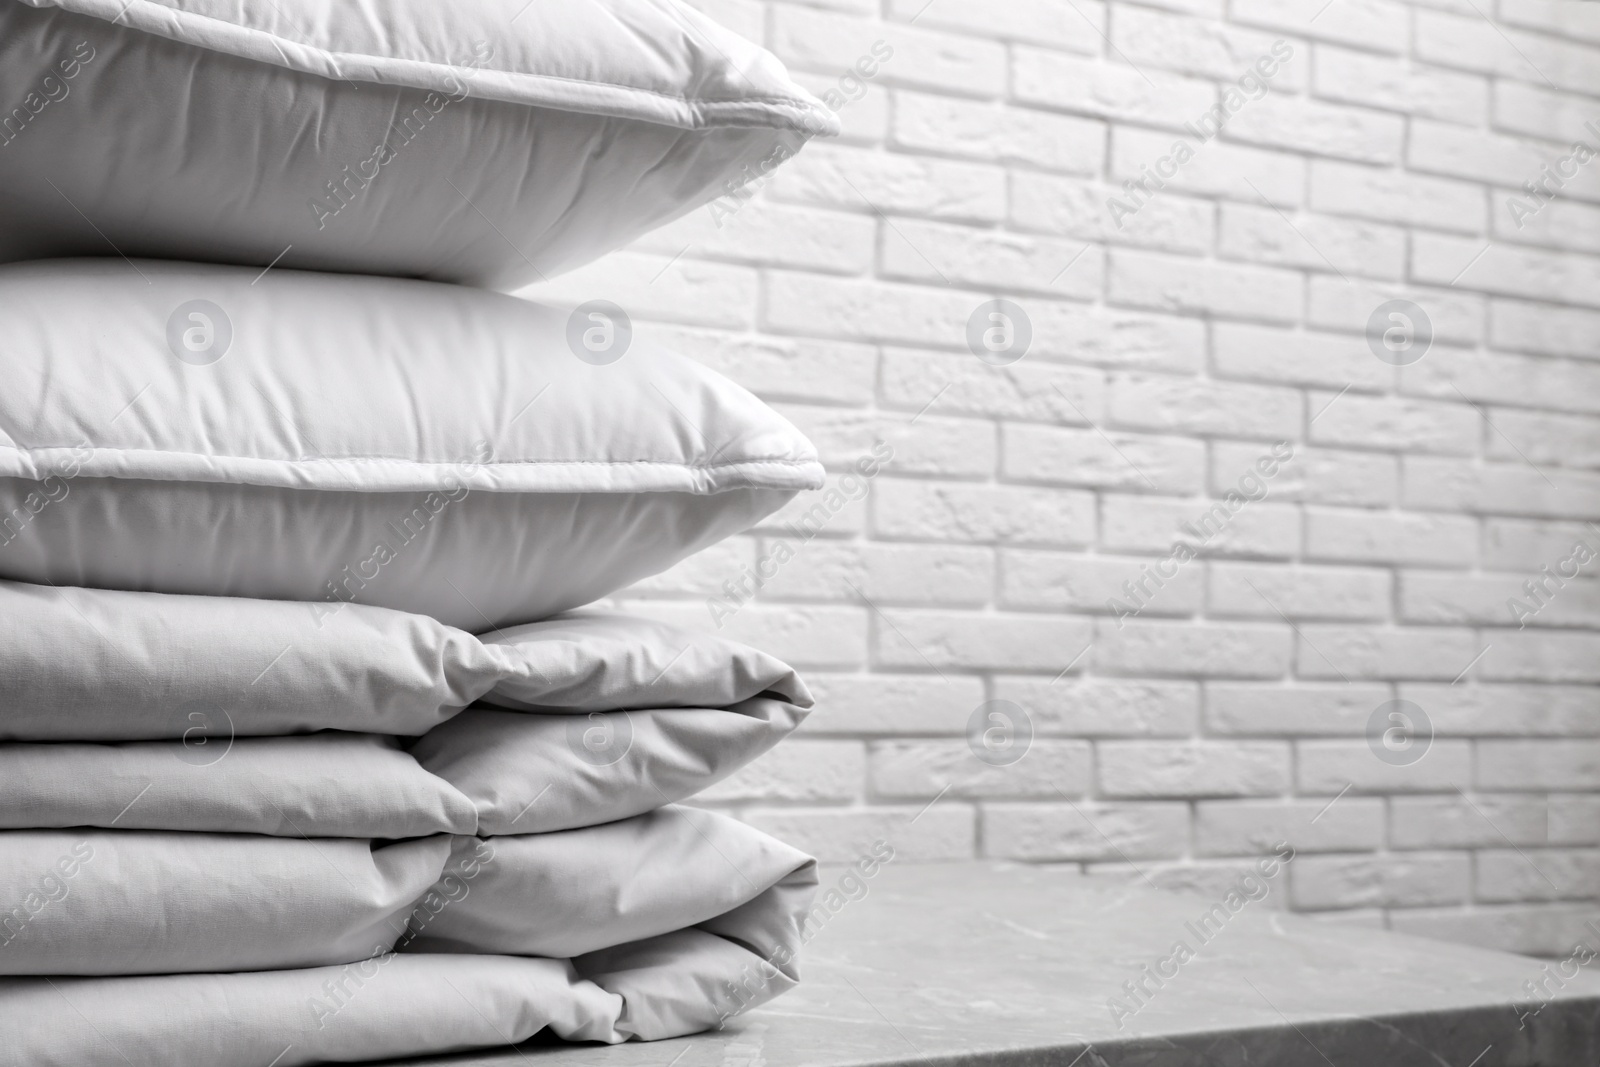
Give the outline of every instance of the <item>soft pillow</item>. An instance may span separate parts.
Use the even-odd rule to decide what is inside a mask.
[[[753,524],[823,478],[814,449],[794,427],[744,390],[708,369],[638,339],[599,362],[563,312],[508,296],[429,282],[145,261],[80,260],[0,266],[0,377],[0,577],[49,584],[320,601],[326,614],[355,601],[424,613],[475,632],[543,617],[596,599]]]
[[[796,85],[773,56],[676,0],[585,0],[581,3],[516,0],[272,0],[0,0],[0,145],[0,260],[117,254],[404,275],[513,288],[583,263],[774,168],[816,134],[838,131],[834,114]]]

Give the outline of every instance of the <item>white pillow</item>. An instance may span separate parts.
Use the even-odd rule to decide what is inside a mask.
[[[596,599],[757,522],[823,478],[814,450],[794,427],[744,390],[706,368],[637,339],[594,359],[606,329],[525,300],[451,285],[373,277],[109,259],[14,264],[0,270],[0,577],[46,584],[320,601],[329,613],[352,601],[424,613],[475,632],[535,619]]]
[[[116,254],[407,275],[511,289],[586,262],[772,168],[816,135],[838,131],[836,116],[794,83],[774,57],[676,0],[386,0],[377,4],[346,0],[0,0],[0,97],[8,111],[0,116],[0,260]]]

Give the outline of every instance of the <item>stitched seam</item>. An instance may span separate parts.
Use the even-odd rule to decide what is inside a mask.
[[[694,97],[620,83],[486,67],[476,67],[355,52],[337,52],[260,29],[166,6],[150,0],[134,0],[134,6],[155,9],[183,21],[201,22],[230,28],[269,41],[290,44],[336,61],[342,57],[379,63],[396,60],[432,71],[445,71],[458,75],[479,71],[516,78],[577,86],[590,86],[614,89],[692,105],[720,105],[745,103],[784,104],[793,106],[809,114],[819,110],[804,98],[792,96],[753,95],[725,98]],[[179,43],[205,51],[233,55],[188,39],[181,39]],[[117,24],[98,15],[87,15],[113,27]],[[567,110],[554,105],[531,103],[527,106],[546,106],[556,110]],[[247,57],[236,57],[267,65],[277,65]],[[311,73],[289,66],[298,73]],[[366,84],[389,84],[370,81]]]

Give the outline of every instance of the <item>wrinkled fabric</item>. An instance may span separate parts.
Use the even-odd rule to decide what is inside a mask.
[[[0,1051],[30,1067],[283,1067],[441,1053],[520,1042],[547,1028],[565,1040],[616,1043],[631,1039],[658,1040],[706,1030],[744,1007],[759,1005],[794,986],[793,977],[721,937],[691,929],[574,961],[479,955],[391,955],[340,967],[246,973],[108,978],[0,979]]]
[[[788,159],[814,135],[838,132],[837,116],[792,81],[776,58],[677,0],[606,0],[552,4],[507,0],[387,0],[379,4],[284,0],[262,4],[204,0],[3,0],[0,23],[0,260],[107,254],[107,243],[128,255],[419,277],[510,289],[589,261]]]
[[[697,926],[768,955],[791,954],[817,881],[812,859],[725,815],[671,807],[625,821],[572,831],[491,838],[439,836],[389,843],[147,831],[0,831],[0,900],[17,902],[0,915],[0,975],[122,975],[296,968],[357,962],[394,951],[576,957]]]
[[[197,763],[212,758],[203,745],[225,745],[229,739],[330,730],[410,736],[423,734],[477,701],[550,714],[628,709],[730,708],[763,695],[805,710],[812,697],[791,668],[766,653],[707,634],[615,612],[582,611],[477,637],[424,616],[353,604],[320,619],[315,604],[48,587],[0,581],[0,741],[87,741],[182,740]]]
[[[318,625],[353,602],[408,610],[477,632],[542,618],[596,600],[760,521],[824,477],[814,448],[786,419],[721,375],[637,337],[600,363],[585,358],[587,330],[563,311],[503,295],[432,282],[104,258],[0,266],[0,336],[6,339],[5,386],[0,398],[0,578],[54,585],[306,601]]]

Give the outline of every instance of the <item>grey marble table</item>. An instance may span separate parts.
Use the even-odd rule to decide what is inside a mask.
[[[611,1047],[537,1042],[518,1048],[405,1062],[480,1067],[779,1067],[934,1063],[978,1067],[1592,1067],[1600,1064],[1600,959],[1579,971],[1536,1014],[1523,982],[1541,978],[1545,964],[1525,957],[1288,916],[1263,901],[1209,899],[1092,879],[1058,868],[989,864],[914,866],[886,866],[822,925],[807,948],[801,988],[713,1033],[672,1041]],[[824,872],[824,890],[835,883],[839,872]],[[1174,953],[1179,941],[1193,954]]]

